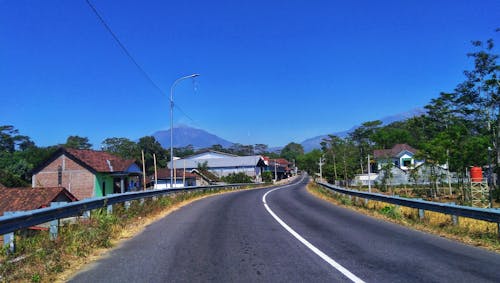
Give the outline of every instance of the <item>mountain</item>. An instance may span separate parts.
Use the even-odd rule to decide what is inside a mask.
[[[233,143],[201,129],[198,129],[187,126],[177,126],[179,127],[174,127],[173,132],[174,135],[173,140],[173,147],[181,147],[191,145],[195,148],[204,148],[209,147],[215,144],[219,144],[226,148],[230,147]],[[170,148],[170,130],[166,130],[164,131],[158,131],[152,134],[161,145],[165,148]]]
[[[409,111],[397,114],[384,117],[378,120],[382,121],[383,125],[387,125],[399,121],[403,121],[413,117],[420,116],[426,113],[424,109],[420,108],[416,108]],[[312,151],[314,149],[320,149],[320,144],[323,139],[329,136],[326,134],[304,140],[301,144],[306,152]],[[332,133],[332,134],[343,138],[347,136],[351,132],[360,126],[359,125],[351,128],[351,129],[344,131]]]

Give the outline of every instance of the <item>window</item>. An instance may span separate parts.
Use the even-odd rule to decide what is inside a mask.
[[[58,166],[58,186],[62,186],[62,167],[60,166]]]
[[[403,166],[408,167],[410,167],[412,164],[412,159],[410,158],[404,158],[406,159],[402,159]]]

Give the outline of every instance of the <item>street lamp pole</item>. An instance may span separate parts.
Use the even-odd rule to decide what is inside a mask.
[[[170,155],[171,159],[170,178],[170,189],[173,189],[173,169],[174,165],[173,158],[173,112],[174,104],[173,97],[175,86],[181,81],[185,79],[198,77],[200,75],[198,74],[192,74],[176,79],[178,80],[175,80],[171,87],[170,94]]]

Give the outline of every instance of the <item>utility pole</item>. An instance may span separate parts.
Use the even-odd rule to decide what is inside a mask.
[[[157,154],[153,153],[154,166],[155,174],[155,178],[154,189],[157,189],[157,183],[158,177],[157,170],[156,155]]]
[[[319,161],[320,177],[320,182],[324,181],[322,179],[322,166],[325,164],[323,163],[325,160],[323,156],[321,157],[320,157]]]
[[[370,194],[371,192],[371,173],[370,158],[370,154],[368,154],[367,157],[367,161],[368,161],[367,165],[368,175],[368,190]]]
[[[277,179],[277,161],[275,158],[274,164],[275,178],[275,182],[279,181]]]

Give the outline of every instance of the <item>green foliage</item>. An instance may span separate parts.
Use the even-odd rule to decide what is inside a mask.
[[[312,151],[302,155],[297,155],[296,158],[296,163],[299,168],[307,172],[311,175],[313,175],[318,172],[319,172],[319,167],[318,165],[319,159],[322,155],[322,151],[315,149],[317,150],[312,150]]]
[[[270,171],[266,171],[262,173],[262,178],[263,182],[270,183],[268,182],[272,182],[273,178],[273,173]]]
[[[305,155],[304,154],[304,150],[301,144],[295,143],[294,142],[287,144],[281,151],[281,157],[289,161],[297,160],[299,156]]]
[[[237,173],[232,173],[228,175],[221,178],[224,182],[231,184],[244,183],[250,183],[252,182],[252,178],[244,173],[245,172],[241,172]]]
[[[385,206],[381,209],[378,211],[382,214],[394,219],[401,219],[402,216],[400,211],[397,206],[394,206],[388,205],[386,206]]]
[[[125,159],[136,159],[141,154],[138,144],[132,141],[127,138],[118,138],[112,137],[114,138],[109,138],[105,139],[102,143],[102,149],[107,152],[121,157]]]
[[[92,146],[93,145],[89,143],[89,139],[87,137],[73,136],[69,136],[64,146],[68,148],[81,149],[90,149]]]
[[[157,166],[160,168],[165,168],[169,159],[169,154],[153,136],[146,136],[139,139],[137,145],[139,149],[138,154],[135,158],[142,167],[142,161],[141,150],[143,150],[144,154],[146,169],[147,174],[152,174],[154,171],[154,161],[153,154],[157,155],[156,156],[157,162]]]

